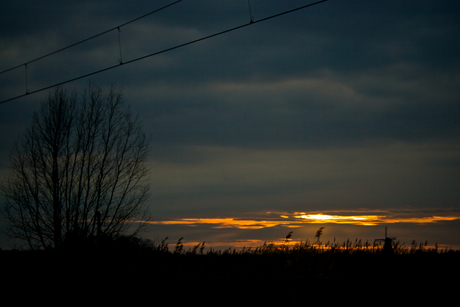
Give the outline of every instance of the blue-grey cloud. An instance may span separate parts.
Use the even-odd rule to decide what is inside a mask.
[[[125,98],[139,114],[147,132],[152,133],[152,209],[156,215],[203,214],[253,210],[303,211],[325,209],[352,209],[359,207],[378,209],[412,206],[417,208],[458,208],[460,153],[459,61],[460,6],[457,2],[391,1],[376,2],[360,0],[342,1],[331,0],[310,8],[241,29],[92,76],[95,82],[107,86],[111,83],[125,85]],[[5,3],[0,13],[0,70],[15,66],[121,24],[171,2],[165,1],[58,1],[50,0],[40,2],[16,1]],[[185,1],[121,28],[122,60],[127,61],[249,22],[248,0],[233,1]],[[28,65],[28,89],[33,90],[119,63],[120,56],[117,30],[86,43]],[[48,93],[43,92],[0,105],[0,172],[5,175],[9,148],[29,123],[31,115]],[[0,76],[0,100],[25,93],[24,66]],[[256,20],[302,5],[306,1],[263,1],[251,0],[251,11]],[[80,80],[66,85],[81,90],[88,80]]]

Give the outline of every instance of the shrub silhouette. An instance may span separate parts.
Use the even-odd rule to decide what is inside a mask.
[[[335,241],[319,245],[307,241],[292,245],[267,243],[255,248],[217,250],[211,249],[204,251],[204,242],[187,249],[184,245],[182,238],[170,249],[166,238],[158,243],[136,237],[120,236],[107,238],[102,244],[97,239],[77,250],[74,244],[72,249],[57,251],[0,251],[0,263],[8,263],[4,276],[25,276],[56,275],[64,279],[68,276],[74,276],[83,272],[97,272],[98,276],[106,278],[126,279],[150,276],[155,279],[190,281],[200,278],[211,280],[218,278],[229,278],[260,279],[264,280],[292,278],[306,280],[321,278],[406,278],[423,279],[445,278],[460,273],[460,251],[446,250],[441,251],[419,245],[416,251],[403,245],[396,245],[393,255],[384,254],[382,246],[376,246],[357,240],[348,240],[340,244]]]

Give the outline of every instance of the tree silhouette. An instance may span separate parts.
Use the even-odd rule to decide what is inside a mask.
[[[82,95],[58,87],[43,103],[39,111],[34,113],[31,125],[24,135],[17,142],[10,155],[10,172],[1,189],[6,201],[2,212],[9,222],[8,234],[13,238],[25,240],[31,249],[58,248],[66,244],[86,243],[104,238],[136,233],[145,222],[146,212],[145,201],[148,195],[148,187],[146,181],[149,169],[146,159],[149,148],[149,139],[142,130],[142,125],[124,102],[122,89],[112,86],[107,94],[98,86],[90,82]]]

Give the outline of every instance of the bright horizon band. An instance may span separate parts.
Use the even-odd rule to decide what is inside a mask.
[[[300,227],[304,224],[309,223],[324,223],[347,224],[370,226],[387,223],[415,223],[419,224],[432,223],[443,221],[451,221],[460,219],[460,215],[448,216],[426,216],[418,217],[374,215],[328,215],[320,213],[313,214],[297,213],[291,216],[281,214],[279,219],[251,219],[229,218],[186,218],[174,220],[156,221],[149,222],[149,224],[176,225],[180,225],[195,226],[201,224],[211,224],[213,228],[228,228],[251,229],[259,229],[277,226],[296,227]]]

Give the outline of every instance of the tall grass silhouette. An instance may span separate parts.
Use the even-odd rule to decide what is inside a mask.
[[[114,241],[110,246],[88,248],[77,252],[61,253],[30,251],[0,251],[0,260],[3,264],[7,263],[11,274],[35,276],[51,273],[68,275],[70,271],[97,271],[100,275],[111,276],[128,275],[132,277],[143,276],[154,276],[154,278],[177,278],[183,280],[188,280],[200,277],[213,278],[243,277],[248,278],[291,278],[302,279],[335,278],[441,278],[460,273],[460,251],[448,249],[430,248],[427,242],[421,243],[413,241],[409,247],[394,240],[392,244],[393,254],[384,253],[383,245],[357,239],[340,242],[336,240],[321,242],[322,227],[316,233],[313,241],[308,240],[296,243],[291,240],[292,232],[288,233],[286,237],[278,243],[265,243],[258,247],[252,248],[215,250],[211,248],[205,248],[205,241],[189,248],[185,248],[181,237],[174,246],[170,248],[167,237],[158,243],[149,240],[134,238]]]

